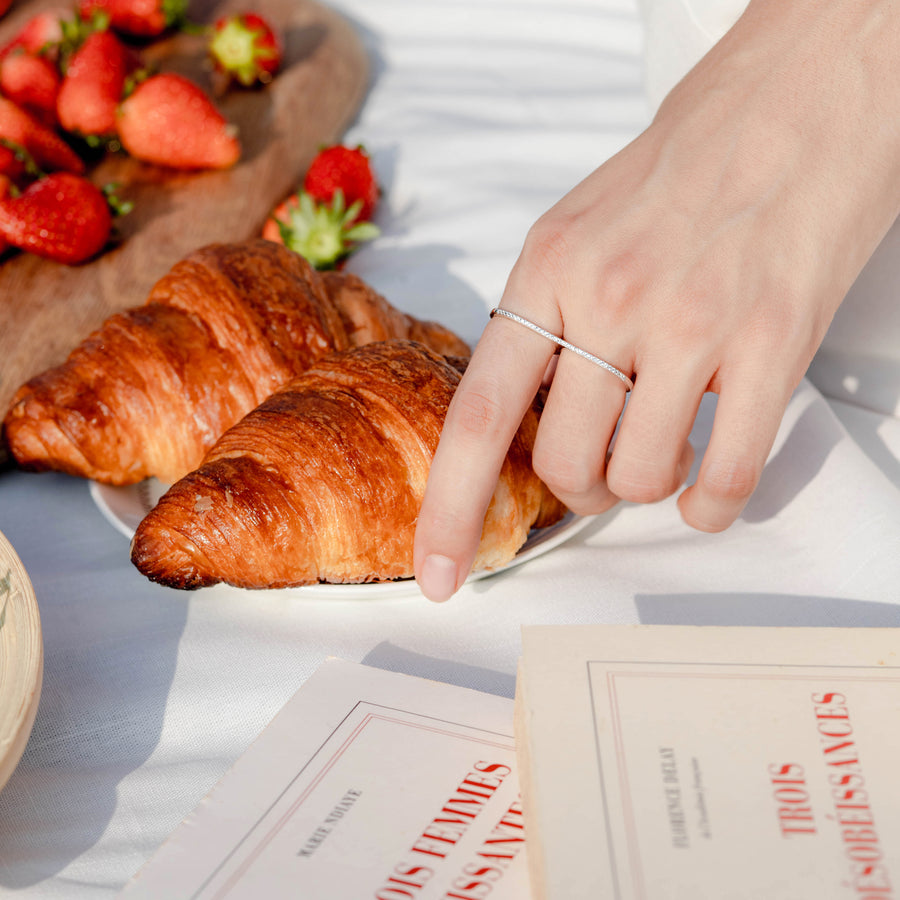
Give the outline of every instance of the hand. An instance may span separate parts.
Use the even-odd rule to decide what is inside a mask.
[[[757,484],[785,408],[852,281],[900,211],[900,138],[894,126],[900,105],[893,60],[900,57],[900,13],[871,2],[755,0],[731,31],[672,92],[647,130],[570,192],[532,227],[499,304],[634,376],[635,386],[626,408],[624,385],[614,376],[566,349],[559,356],[532,456],[535,469],[554,493],[577,514],[600,513],[621,499],[644,504],[668,497],[685,482],[694,454],[687,440],[704,391],[719,394],[713,431],[694,484],[677,501],[684,521],[701,531],[721,531],[737,518]],[[508,446],[554,355],[555,344],[512,321],[496,316],[487,326],[449,410],[421,509],[416,536],[416,573],[425,596],[443,601],[459,588],[471,568],[485,512]]]

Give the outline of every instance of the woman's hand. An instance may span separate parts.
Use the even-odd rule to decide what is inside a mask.
[[[703,532],[724,530],[737,518],[755,488],[789,398],[803,375],[846,291],[900,210],[900,95],[893,62],[900,57],[900,19],[896,4],[834,0],[755,0],[730,32],[672,92],[647,130],[570,192],[533,226],[499,304],[633,376],[636,385],[623,414],[627,388],[613,374],[565,349],[558,359],[533,454],[534,467],[553,492],[577,514],[600,513],[621,499],[643,503],[665,499],[685,482],[693,458],[688,438],[703,392],[719,394],[713,431],[695,482],[678,499],[684,521]],[[433,465],[416,533],[416,573],[425,596],[444,601],[459,587],[469,572],[499,470],[512,437],[557,350],[552,342],[510,319],[495,317],[487,326],[452,403]]]

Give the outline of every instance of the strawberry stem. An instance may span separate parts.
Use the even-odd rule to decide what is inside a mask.
[[[188,3],[187,0],[163,0],[161,6],[167,26],[177,26],[182,27],[188,24],[186,20]]]
[[[4,147],[12,152],[16,160],[24,165],[26,174],[30,177],[37,178],[44,177],[45,173],[40,169],[33,157],[24,146],[7,138],[0,136],[0,146]]]
[[[115,217],[126,215],[132,211],[134,207],[134,202],[120,199],[115,192],[121,185],[116,182],[105,184],[101,189],[106,199],[111,211]]]
[[[288,210],[287,220],[276,219],[284,245],[305,258],[318,270],[331,269],[356,249],[359,243],[373,239],[380,234],[379,230],[372,222],[354,222],[364,203],[359,199],[346,209],[343,190],[337,189],[330,204],[317,203],[310,194],[302,190],[297,193],[297,204]]]
[[[92,33],[109,30],[110,22],[110,16],[107,11],[100,9],[95,9],[86,20],[76,11],[73,19],[61,19],[60,24],[62,35],[62,39],[59,45],[59,68],[62,74],[66,73],[72,57]]]

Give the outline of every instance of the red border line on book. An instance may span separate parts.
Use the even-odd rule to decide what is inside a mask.
[[[821,666],[813,664],[774,664],[770,663],[671,661],[662,662],[617,660],[588,660],[587,668],[592,704],[595,710],[590,669],[592,665],[611,665],[634,666],[638,665],[699,667],[804,669],[809,670],[805,674],[797,671],[764,673],[744,672],[681,672],[634,669],[630,671],[606,672],[607,689],[613,727],[618,779],[622,801],[628,855],[630,859],[636,900],[647,900],[646,888],[633,806],[630,793],[618,700],[615,688],[615,680],[622,677],[731,679],[833,681],[836,674],[820,674],[823,668],[837,670],[844,681],[900,683],[900,676],[885,674],[900,667],[894,666]],[[595,742],[606,820],[610,821],[607,793],[601,756],[596,716],[594,714]],[[621,896],[613,841],[611,831],[608,835],[608,850],[617,896]],[[867,670],[871,675],[850,675],[847,670]]]
[[[219,900],[231,892],[271,842],[296,813],[298,809],[337,763],[351,745],[372,721],[382,721],[461,739],[510,751],[515,749],[512,738],[506,742],[461,733],[421,722],[415,722],[379,713],[366,713],[361,721],[354,726],[351,731],[330,756],[325,759],[322,766],[301,793],[247,855],[237,869],[212,896],[213,900]],[[192,897],[198,898],[234,852],[233,850]],[[311,759],[318,755],[339,729],[335,729]],[[344,720],[345,723],[348,717],[367,701],[359,701]],[[447,723],[471,730],[481,730],[461,723]],[[250,830],[254,830],[265,820],[266,813]],[[411,711],[410,715],[420,715]]]

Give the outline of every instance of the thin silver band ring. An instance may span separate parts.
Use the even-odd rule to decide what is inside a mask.
[[[495,315],[500,315],[528,328],[541,336],[595,364],[617,377],[625,384],[627,390],[631,391],[634,387],[633,381],[616,367],[605,361],[559,337],[528,320],[516,314],[497,306],[489,312],[492,319]]]

